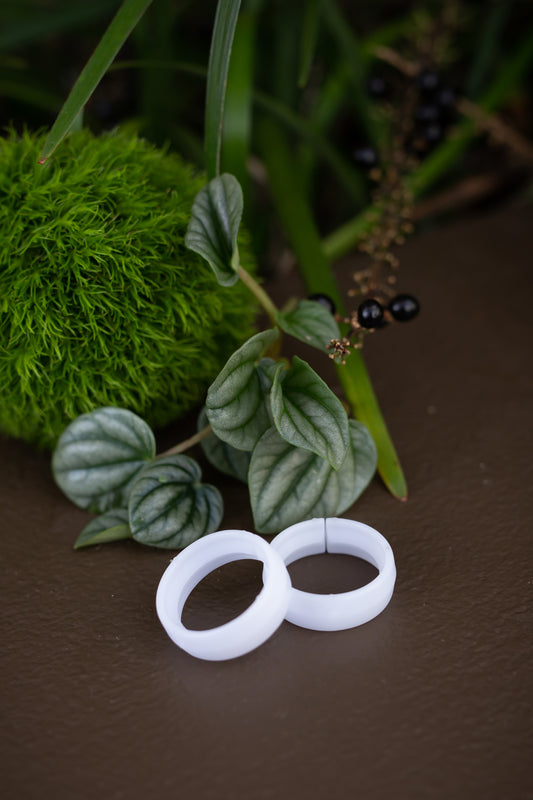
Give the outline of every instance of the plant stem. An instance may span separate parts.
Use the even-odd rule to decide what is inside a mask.
[[[266,119],[259,133],[274,201],[292,247],[298,259],[300,271],[308,292],[329,294],[342,317],[345,313],[342,297],[321,246],[320,238],[308,203],[299,181],[295,163],[282,132]],[[394,496],[403,500],[407,498],[407,485],[394,446],[391,440],[361,354],[355,350],[349,357],[345,365],[336,365],[338,375],[346,397],[355,415],[368,429],[378,449],[378,470],[384,482]]]
[[[156,459],[165,456],[182,453],[199,443],[212,432],[211,426],[207,424],[207,426],[189,438],[167,450],[156,455]]]
[[[237,272],[242,281],[254,295],[268,315],[271,321],[275,326],[277,323],[277,316],[278,310],[269,296],[266,292],[248,272],[239,264]]]
[[[469,119],[465,119],[455,130],[420,166],[411,176],[409,184],[415,196],[419,196],[440,178],[460,156],[477,132],[476,125]],[[533,60],[533,37],[530,30],[514,52],[479,102],[479,108],[486,113],[490,113],[497,108],[514,88]],[[363,233],[373,226],[379,217],[373,216],[371,209],[353,218],[323,239],[322,243],[323,251],[328,259],[335,260],[343,256],[355,246]]]

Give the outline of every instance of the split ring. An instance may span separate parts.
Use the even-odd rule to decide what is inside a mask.
[[[363,587],[347,592],[335,594],[315,594],[291,588],[289,606],[285,618],[298,626],[314,630],[329,631],[348,629],[366,623],[383,611],[390,601],[395,584],[396,570],[392,549],[384,537],[376,530],[365,524],[347,519],[333,518],[318,518],[296,524],[284,530],[273,539],[270,546],[281,555],[286,565],[304,557],[325,553],[342,553],[358,557],[374,565],[379,571],[379,575]]]

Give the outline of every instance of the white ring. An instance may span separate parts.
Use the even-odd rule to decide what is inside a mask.
[[[164,573],[159,584],[156,597],[156,608],[160,621],[172,640],[191,655],[206,660],[225,660],[240,656],[254,649],[268,639],[281,624],[285,617],[289,601],[291,585],[289,574],[280,555],[260,537],[247,531],[237,530],[225,530],[206,535],[191,544],[175,557]],[[263,561],[263,588],[250,606],[238,617],[218,627],[207,630],[191,630],[182,625],[181,616],[186,600],[195,586],[213,570],[232,561],[251,558]]]
[[[278,551],[287,565],[301,558],[326,552],[354,555],[371,563],[379,570],[379,575],[367,585],[349,592],[325,595],[305,592],[292,587],[286,619],[298,626],[321,631],[344,630],[366,623],[382,612],[391,599],[396,576],[396,570],[392,549],[384,537],[376,530],[360,522],[337,518],[318,518],[296,524],[279,533],[271,542],[271,547]]]

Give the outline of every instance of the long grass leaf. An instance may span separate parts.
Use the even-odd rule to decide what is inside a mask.
[[[109,12],[113,5],[118,5],[118,0],[114,4],[108,0],[91,0],[90,3],[77,4],[65,6],[55,10],[51,9],[41,12],[33,8],[31,14],[27,13],[19,20],[6,25],[0,33],[0,52],[6,52],[42,39],[47,36],[53,35],[85,26]]]
[[[304,16],[302,36],[300,47],[300,66],[298,80],[298,88],[303,89],[306,85],[308,80],[317,42],[320,5],[320,0],[309,0],[306,7]]]
[[[128,37],[131,31],[153,0],[125,0],[110,24],[74,86],[53,125],[46,139],[40,156],[39,163],[44,163],[53,152],[67,134],[85,104],[90,97],[116,55]]]
[[[222,133],[227,77],[235,29],[239,12],[241,0],[219,0],[217,7],[209,57],[206,92],[205,131],[206,166],[208,181],[220,174],[220,164]]]
[[[336,3],[331,0],[322,0],[321,8],[324,21],[333,37],[336,41],[339,49],[349,68],[349,74],[352,85],[352,98],[358,117],[358,121],[362,126],[369,142],[375,142],[377,131],[377,126],[371,111],[371,105],[366,93],[366,85],[365,78],[366,72],[365,59],[362,54],[362,49],[358,40],[344,19]]]
[[[476,38],[476,53],[470,69],[466,84],[466,93],[469,98],[473,99],[478,97],[481,91],[487,75],[498,53],[498,48],[503,29],[513,4],[511,0],[500,0],[488,8],[486,17],[482,24],[481,30]]]
[[[302,191],[292,156],[287,146],[282,132],[268,120],[264,120],[260,128],[260,143],[275,204],[289,241],[297,258],[300,272],[309,293],[325,293],[332,298],[340,314],[344,315],[343,301],[323,251],[318,233],[304,192]],[[391,493],[399,499],[405,499],[407,495],[407,485],[394,446],[390,437],[361,354],[355,350],[344,365],[337,365],[337,372],[346,397],[356,417],[367,426],[378,450],[378,471]]]
[[[243,190],[244,197],[247,197],[248,174],[246,167],[250,144],[252,113],[252,98],[254,67],[254,49],[256,29],[256,14],[248,11],[243,11],[237,22],[229,67],[224,114],[222,148],[223,170],[236,176]]]

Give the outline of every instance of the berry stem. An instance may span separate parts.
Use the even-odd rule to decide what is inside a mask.
[[[189,438],[181,442],[167,450],[156,455],[156,458],[180,453],[184,452],[199,443],[212,432],[211,426],[208,425]]]
[[[319,293],[328,295],[335,305],[340,316],[344,317],[346,313],[341,295],[322,246],[305,191],[298,177],[297,169],[283,133],[275,127],[262,128],[261,143],[273,198],[298,261],[300,273],[309,294]],[[400,499],[405,499],[407,495],[406,482],[395,449],[388,432],[362,356],[358,351],[352,351],[345,365],[336,364],[337,372],[346,397],[355,415],[368,429],[378,449],[378,470],[385,484],[393,495]]]
[[[242,281],[254,295],[268,315],[273,325],[277,325],[277,318],[278,310],[269,296],[261,286],[257,282],[250,273],[245,270],[240,264],[237,270],[239,276]]]
[[[464,119],[456,128],[453,134],[437,148],[411,176],[409,186],[416,198],[429,189],[449,168],[461,155],[477,132],[478,128],[471,119]],[[490,115],[508,96],[514,89],[533,61],[533,37],[529,31],[493,82],[488,88],[476,106],[480,111]],[[343,256],[357,244],[363,234],[374,227],[379,220],[377,209],[369,209],[345,223],[322,240],[323,250],[328,259],[333,261]]]

